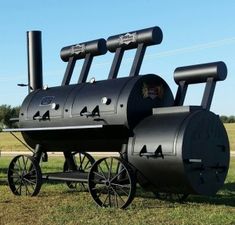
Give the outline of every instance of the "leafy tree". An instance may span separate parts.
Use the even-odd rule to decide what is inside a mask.
[[[228,123],[234,123],[235,121],[235,116],[229,116],[228,119]]]
[[[3,104],[5,105],[0,105],[0,127],[1,129],[5,127],[9,127],[9,128],[17,126],[9,120],[12,118],[15,118],[19,116],[19,113],[20,107],[12,107],[9,105]]]
[[[228,116],[230,117],[223,115],[221,116],[220,117],[221,121],[224,123],[235,123],[235,116]]]
[[[223,123],[227,123],[228,119],[228,117],[224,115],[220,116],[220,118]]]

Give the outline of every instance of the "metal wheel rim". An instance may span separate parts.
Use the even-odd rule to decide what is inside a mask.
[[[133,200],[136,188],[136,182],[133,173],[131,169],[125,161],[121,159],[113,157],[109,157],[98,160],[93,166],[89,174],[88,181],[89,190],[94,200],[99,206],[103,207],[126,208],[131,202]]]
[[[40,190],[42,182],[42,177],[41,170],[38,164],[35,159],[31,156],[25,155],[20,155],[18,156],[14,157],[9,166],[8,173],[8,183],[11,190],[15,195],[19,195],[34,196],[38,194]]]

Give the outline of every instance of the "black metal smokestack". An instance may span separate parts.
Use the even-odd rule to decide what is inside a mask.
[[[41,31],[28,31],[27,34],[27,43],[28,63],[28,78],[29,92],[39,89],[41,89],[43,85],[42,65],[42,54],[41,35]]]

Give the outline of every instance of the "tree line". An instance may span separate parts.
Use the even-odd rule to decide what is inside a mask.
[[[221,121],[224,123],[235,123],[235,116],[227,116],[223,115],[221,116],[220,117]]]
[[[6,127],[11,128],[18,126],[10,120],[12,119],[10,118],[18,118],[19,116],[20,106],[14,107],[13,107],[9,105],[3,104],[5,105],[0,105],[0,131],[4,128]]]
[[[14,123],[12,123],[11,118],[18,118],[19,116],[20,106],[14,107],[13,107],[9,105],[3,104],[5,105],[0,105],[0,131],[5,127],[12,128],[18,126]],[[223,123],[235,123],[235,116],[227,116],[223,115],[219,117]]]

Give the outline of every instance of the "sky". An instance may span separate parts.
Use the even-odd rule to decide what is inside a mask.
[[[154,73],[165,79],[175,96],[177,88],[173,78],[174,71],[177,67],[211,62],[224,61],[228,69],[227,80],[217,83],[212,103],[211,110],[220,115],[235,115],[235,105],[233,101],[235,94],[235,0],[218,1],[212,0],[161,0],[124,0],[112,1],[108,0],[92,1],[70,0],[65,1],[59,0],[28,0],[16,1],[10,0],[6,1],[0,0],[0,103],[15,106],[20,105],[27,94],[27,88],[17,86],[18,83],[27,83],[27,64],[26,31],[42,30],[43,68],[43,82],[50,87],[60,85],[67,65],[60,58],[60,51],[62,47],[100,38],[107,38],[112,35],[123,33],[159,25],[163,32],[163,39],[162,44],[148,47],[141,69],[140,74]],[[112,52],[94,59],[89,75],[97,80],[103,80],[107,78],[113,57]],[[204,84],[196,85],[190,85],[186,99],[185,105],[200,105]],[[128,76],[135,51],[126,52],[118,76]],[[82,62],[78,61],[73,76],[72,83],[77,81]]]

